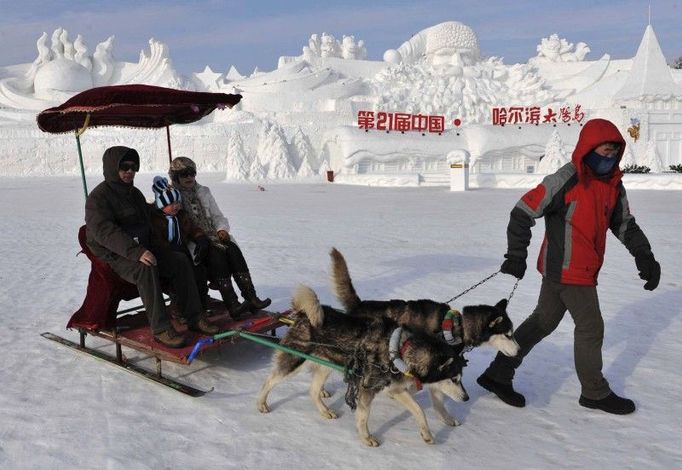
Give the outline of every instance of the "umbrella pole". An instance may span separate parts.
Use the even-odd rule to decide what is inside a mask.
[[[172,161],[171,143],[170,136],[169,126],[167,124],[166,129],[167,139],[168,149],[169,163],[173,162]]]
[[[85,197],[87,200],[88,194],[87,184],[86,181],[84,167],[82,153],[80,141],[80,134],[77,132],[75,133],[76,138],[79,160],[82,179],[82,183]]]

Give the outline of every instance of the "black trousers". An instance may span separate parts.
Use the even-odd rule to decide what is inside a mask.
[[[238,245],[231,241],[218,244],[211,243],[207,257],[208,276],[211,281],[215,281],[218,279],[229,279],[233,273],[250,272],[242,252]]]
[[[167,281],[175,294],[179,310],[186,319],[191,322],[198,317],[202,310],[201,303],[192,263],[188,256],[179,252],[170,251],[156,254],[157,266],[148,266],[138,261],[134,261],[121,257],[106,261],[116,273],[123,279],[136,285],[146,312],[153,334],[158,334],[170,327],[170,320],[163,299],[163,292],[160,279]]]
[[[523,359],[535,345],[555,330],[568,310],[574,321],[574,363],[578,378],[581,384],[581,394],[587,398],[598,400],[610,395],[610,387],[602,372],[602,347],[604,335],[604,324],[599,305],[596,287],[592,286],[572,285],[561,284],[547,279],[543,279],[537,305],[533,312],[513,333],[520,347],[519,354],[515,357],[508,357],[499,352],[485,373],[492,379],[502,383],[511,383],[516,369],[521,365]]]

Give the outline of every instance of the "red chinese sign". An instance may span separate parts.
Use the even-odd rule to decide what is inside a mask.
[[[535,106],[531,107],[514,106],[506,107],[496,107],[492,108],[492,124],[503,126],[506,124],[519,124],[562,123],[576,122],[580,123],[585,119],[585,114],[581,109],[581,105],[577,104],[573,109],[569,106],[554,108],[548,107],[544,111],[539,107]]]
[[[357,121],[359,128],[367,130],[371,129],[385,131],[398,131],[402,132],[411,131],[441,133],[445,130],[445,117],[438,115],[428,115],[418,114],[381,112],[367,111],[358,111]]]

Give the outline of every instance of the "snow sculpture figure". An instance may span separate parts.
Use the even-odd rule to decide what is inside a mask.
[[[38,69],[43,65],[48,62],[52,59],[52,52],[50,48],[46,46],[47,38],[47,33],[43,32],[36,44],[38,51],[38,57],[36,58],[27,72],[25,76],[32,82]]]
[[[573,43],[569,43],[566,39],[560,38],[556,33],[547,38],[542,38],[540,43],[536,48],[538,56],[529,60],[529,63],[538,61],[553,62],[568,62],[583,61],[585,57],[590,51],[586,43],[580,42],[574,47]]]
[[[391,49],[384,54],[384,59],[394,64],[377,73],[371,82],[378,97],[375,106],[376,110],[397,110],[412,114],[445,115],[445,121],[450,123],[454,117],[468,124],[490,121],[491,108],[503,102],[528,102],[540,105],[554,101],[557,93],[545,85],[545,81],[534,68],[521,63],[510,67],[503,64],[501,59],[493,57],[482,62],[477,37],[471,28],[458,22],[450,21],[423,30],[401,45],[397,50]]]
[[[341,56],[345,59],[351,59],[362,60],[366,58],[367,54],[366,48],[364,46],[364,41],[360,40],[356,44],[354,36],[348,36],[344,35],[341,44]]]
[[[109,81],[113,73],[114,63],[112,52],[114,36],[112,35],[105,41],[98,44],[93,55],[93,75],[94,81],[97,86],[107,84]]]
[[[333,36],[323,32],[321,37],[320,52],[320,57],[341,57],[340,48],[338,41]]]
[[[66,59],[73,60],[75,52],[74,45],[69,41],[68,36],[68,31],[65,29],[63,29],[59,39],[63,46],[64,52],[64,56]]]
[[[660,173],[663,169],[663,165],[660,157],[658,153],[655,141],[648,141],[646,145],[646,149],[639,163],[640,165],[645,166],[650,168],[651,173]]]
[[[74,60],[78,63],[83,66],[90,71],[92,70],[92,62],[90,58],[87,54],[88,50],[81,35],[79,34],[76,39],[74,43],[75,54],[74,55]]]
[[[459,66],[472,64],[480,61],[480,51],[477,37],[473,30],[468,26],[456,21],[449,21],[431,27],[421,31],[404,43],[397,50],[389,49],[384,54],[384,60],[394,64],[411,64],[423,59],[433,65],[441,65],[450,64]]]
[[[554,130],[545,148],[545,154],[539,162],[536,169],[536,173],[541,174],[549,174],[553,173],[571,160],[564,149],[563,142],[558,131]]]

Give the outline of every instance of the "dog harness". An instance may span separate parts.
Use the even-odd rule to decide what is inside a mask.
[[[405,339],[401,347],[400,342],[403,330],[403,327],[398,327],[392,332],[389,342],[389,357],[393,366],[400,372],[409,377],[413,377],[418,391],[422,389],[422,384],[420,380],[409,371],[409,368],[402,357],[409,348],[410,344],[409,339]]]
[[[462,316],[459,311],[450,309],[446,314],[442,322],[441,326],[445,340],[449,345],[454,346],[462,344],[463,342]]]

